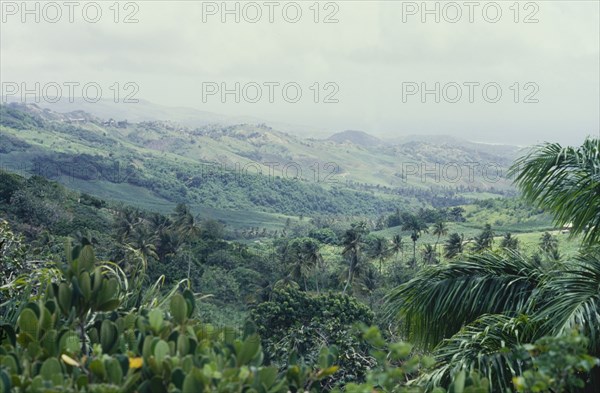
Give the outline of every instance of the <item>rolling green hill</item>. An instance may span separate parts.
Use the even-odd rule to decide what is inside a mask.
[[[255,221],[278,227],[289,216],[339,215],[371,217],[389,212],[399,205],[405,207],[458,205],[477,198],[482,193],[487,196],[512,194],[510,183],[503,175],[512,158],[473,143],[445,140],[440,143],[413,141],[394,145],[364,144],[345,137],[328,140],[305,139],[275,130],[265,125],[205,126],[192,129],[166,121],[129,123],[125,120],[102,120],[82,111],[59,113],[33,105],[9,104],[0,107],[0,164],[4,169],[26,175],[36,174],[59,181],[74,189],[158,211],[169,211],[176,202],[186,202],[196,210],[239,226]]]

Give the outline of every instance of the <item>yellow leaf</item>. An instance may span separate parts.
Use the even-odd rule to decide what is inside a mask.
[[[335,373],[339,368],[339,366],[335,365],[328,368],[320,370],[317,374],[317,377],[320,378],[326,377],[331,375]]]
[[[61,357],[64,363],[68,364],[68,365],[76,367],[80,367],[79,363],[77,361],[65,354],[62,354]]]
[[[137,357],[135,358],[129,358],[129,367],[132,369],[137,369],[142,367],[143,363],[143,358],[141,357]]]

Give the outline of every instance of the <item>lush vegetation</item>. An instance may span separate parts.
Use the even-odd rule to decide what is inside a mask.
[[[423,269],[414,279],[391,292],[388,297],[389,312],[402,328],[405,337],[426,349],[433,350],[437,366],[433,372],[422,375],[419,379],[428,385],[446,384],[456,370],[475,368],[487,375],[494,389],[505,390],[515,384],[524,388],[535,389],[525,381],[533,375],[522,376],[524,363],[519,351],[523,344],[538,342],[542,345],[551,345],[553,339],[567,337],[575,332],[585,338],[565,339],[580,347],[573,357],[562,355],[548,363],[554,366],[576,360],[578,373],[569,372],[550,374],[559,391],[585,387],[584,379],[591,390],[600,384],[600,369],[596,367],[599,354],[600,322],[600,249],[597,241],[600,229],[596,224],[600,194],[600,172],[598,164],[600,140],[587,140],[580,149],[560,148],[556,145],[544,146],[515,164],[523,166],[516,182],[524,189],[524,197],[531,202],[554,211],[557,223],[573,222],[573,234],[582,233],[583,248],[575,258],[563,259],[556,255],[556,241],[547,233],[540,238],[540,249],[549,256],[543,261],[538,255],[528,256],[516,250],[516,244],[508,237],[503,238],[504,249],[499,252],[488,251],[494,236],[488,226],[476,239],[474,250],[484,252],[459,258],[451,263]],[[550,389],[547,383],[540,382],[539,389]],[[590,353],[579,360],[580,353]],[[578,197],[577,207],[571,204]]]
[[[81,191],[124,202],[131,205],[165,213],[175,203],[186,202],[196,214],[203,212],[237,223],[234,211],[247,210],[252,216],[242,222],[249,227],[266,214],[285,222],[285,217],[277,216],[350,215],[363,217],[388,214],[399,205],[448,207],[470,202],[469,195],[485,190],[495,196],[515,193],[505,175],[492,183],[486,182],[480,168],[465,176],[450,182],[440,176],[426,179],[419,172],[407,177],[405,165],[418,165],[425,160],[431,168],[441,159],[443,163],[490,162],[505,168],[509,161],[501,154],[479,152],[491,147],[451,146],[440,147],[424,144],[386,148],[373,147],[369,148],[326,141],[304,140],[271,129],[263,125],[254,126],[245,124],[233,127],[208,126],[194,130],[165,122],[131,123],[99,120],[86,113],[60,114],[31,105],[0,105],[0,130],[3,142],[0,147],[0,161],[5,168],[11,168],[23,174],[34,174],[53,179]]]
[[[72,190],[41,176],[22,176],[0,170],[0,391],[33,392],[209,392],[358,392],[564,392],[591,391],[600,385],[600,224],[600,140],[590,139],[577,149],[544,144],[516,162],[512,172],[523,198],[466,199],[415,205],[390,196],[388,191],[369,192],[362,186],[327,187],[282,179],[274,181],[260,177],[202,179],[202,190],[184,170],[191,163],[144,163],[144,170],[127,172],[129,184],[146,189],[154,186],[156,194],[172,202],[167,209],[140,208],[100,194]],[[193,202],[212,200],[216,205],[261,210],[277,215],[278,225],[242,227],[199,215]],[[54,123],[36,116],[3,108],[3,127],[18,130],[36,129],[59,134],[73,132],[89,144],[108,144],[85,127]],[[91,153],[80,161],[76,153],[54,153],[46,157],[66,169],[65,161],[107,172]],[[29,152],[31,140],[24,141],[9,133],[4,153]],[[211,138],[230,138],[239,131],[197,131]],[[128,153],[143,161],[143,152],[132,148]],[[184,171],[173,177],[165,175],[178,166]],[[127,131],[128,123],[116,127]]]

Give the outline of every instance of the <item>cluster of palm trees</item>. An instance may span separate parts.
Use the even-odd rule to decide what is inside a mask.
[[[532,204],[553,214],[557,226],[572,222],[572,236],[582,235],[581,250],[577,257],[557,262],[529,256],[510,248],[495,252],[489,250],[460,256],[446,264],[427,267],[409,282],[394,289],[387,297],[388,316],[395,321],[405,337],[422,348],[433,352],[436,360],[435,370],[421,377],[430,387],[447,384],[451,377],[462,370],[477,369],[488,378],[492,391],[513,390],[512,379],[522,372],[522,361],[516,354],[516,348],[546,336],[560,337],[574,330],[587,337],[589,354],[600,357],[600,139],[587,139],[582,146],[575,148],[551,144],[539,146],[515,163],[511,171],[525,199]],[[600,386],[600,366],[587,375],[586,390],[592,392]],[[548,252],[558,251],[556,241],[549,233],[541,237],[540,248]],[[463,239],[453,233],[448,240],[455,246],[446,248],[446,255],[458,256]],[[504,237],[503,242],[514,245],[513,237]],[[490,238],[489,233],[480,239],[484,245]]]
[[[368,273],[368,269],[361,262],[366,257],[377,262],[380,275],[384,273],[383,264],[394,254],[397,262],[399,255],[403,254],[406,245],[404,240],[400,234],[396,234],[390,239],[381,236],[377,236],[367,239],[369,231],[365,222],[358,222],[351,225],[342,238],[342,254],[346,259],[348,265],[346,281],[343,291],[345,293],[354,280],[355,276]],[[411,267],[416,267],[416,243],[423,233],[428,233],[429,228],[421,219],[413,215],[404,222],[403,230],[411,231],[410,237],[413,243],[413,255],[410,263]],[[439,254],[437,250],[440,237],[448,233],[447,223],[439,221],[432,226],[432,233],[438,237],[435,245],[425,244],[422,250],[423,261],[428,264],[437,263]]]
[[[305,291],[308,289],[307,280],[307,276],[313,275],[315,282],[315,286],[318,294],[320,291],[319,280],[319,276],[323,274],[325,267],[323,258],[320,252],[320,246],[318,241],[312,238],[306,237],[303,237],[294,239],[287,244],[283,253],[284,262],[289,266],[290,271],[289,278],[297,282],[303,282]]]
[[[143,265],[147,266],[149,260],[162,261],[169,256],[176,255],[187,256],[189,277],[192,259],[189,250],[190,246],[199,239],[203,233],[198,219],[193,214],[188,206],[184,204],[177,204],[171,217],[156,213],[145,216],[135,209],[127,208],[119,211],[115,224],[116,239],[140,259]]]

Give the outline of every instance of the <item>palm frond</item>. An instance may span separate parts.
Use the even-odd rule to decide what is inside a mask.
[[[513,318],[503,315],[483,315],[450,338],[443,341],[436,349],[434,355],[436,366],[434,370],[419,377],[418,381],[424,385],[428,391],[438,386],[448,386],[452,377],[462,370],[469,371],[475,369],[488,379],[491,392],[512,391],[512,377],[522,374],[521,365],[514,353],[521,344],[532,342],[537,335],[527,316],[523,315]]]
[[[539,310],[536,314],[536,318],[542,325],[547,334],[558,335],[575,329],[579,330],[590,339],[590,350],[596,355],[600,354],[600,250],[596,249],[582,253],[573,263],[566,264],[564,268],[553,272],[544,282],[539,297],[540,301]]]
[[[571,235],[583,234],[583,244],[591,245],[600,242],[600,139],[588,138],[580,148],[563,147],[559,144],[547,144],[536,147],[531,153],[517,160],[509,172],[509,176],[516,176],[515,183],[520,189],[525,199],[539,207],[546,209],[553,214],[555,222],[559,225],[571,224]]]
[[[386,298],[387,317],[396,320],[407,339],[424,348],[430,349],[459,331],[463,327],[485,314],[496,314],[517,315],[527,310],[529,306],[528,301],[539,285],[546,270],[543,266],[517,252],[511,251],[503,255],[489,252],[481,255],[472,255],[448,264],[426,268],[413,279],[392,291]]]

